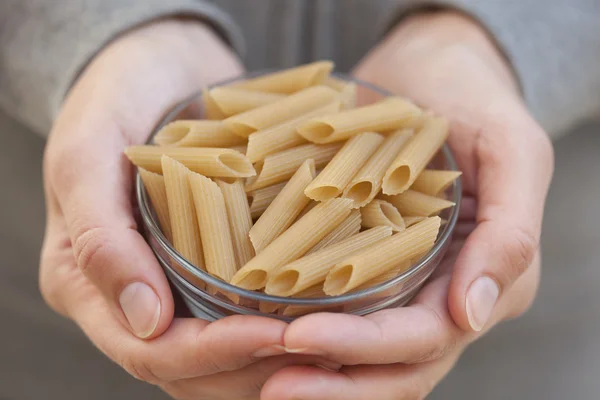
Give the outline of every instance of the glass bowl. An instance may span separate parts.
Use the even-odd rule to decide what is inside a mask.
[[[461,198],[461,183],[459,178],[447,190],[445,194],[447,198],[456,203],[454,207],[444,210],[440,215],[443,223],[433,248],[417,262],[404,272],[390,280],[370,288],[341,295],[318,298],[294,298],[273,296],[260,292],[245,290],[229,284],[195,267],[180,255],[162,233],[151,203],[138,173],[136,177],[136,195],[142,218],[145,237],[173,286],[179,293],[194,316],[208,320],[215,320],[231,315],[240,314],[264,316],[289,321],[308,313],[320,311],[348,313],[358,315],[365,315],[382,309],[401,306],[407,303],[418,291],[439,264],[448,249],[457,219]],[[184,100],[169,111],[151,133],[150,139],[166,124],[177,119],[201,118],[203,114],[201,96],[201,91]],[[362,105],[374,102],[391,94],[382,89],[343,74],[335,73],[335,77],[357,83],[357,102]],[[457,166],[449,147],[445,145],[431,162],[430,167],[440,169],[457,170]],[[261,75],[271,71],[260,71],[214,85],[219,86]]]

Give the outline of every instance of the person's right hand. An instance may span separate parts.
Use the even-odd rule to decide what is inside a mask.
[[[122,154],[126,146],[144,142],[152,128],[168,108],[206,84],[239,74],[242,69],[234,56],[209,29],[195,21],[164,20],[139,28],[114,41],[91,62],[70,91],[52,130],[45,154],[44,173],[47,213],[46,235],[41,257],[40,284],[43,297],[53,309],[76,322],[97,347],[136,378],[158,385],[177,398],[244,399],[258,397],[259,387],[277,370],[287,365],[317,361],[315,357],[295,356],[268,357],[284,353],[282,339],[286,324],[273,319],[247,316],[231,317],[212,323],[198,319],[173,318],[174,311],[173,298],[166,278],[151,250],[137,230],[133,212],[133,168]]]

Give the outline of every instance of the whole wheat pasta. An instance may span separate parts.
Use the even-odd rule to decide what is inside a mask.
[[[167,156],[162,156],[162,166],[171,225],[174,248],[185,258],[191,263],[201,269],[205,268],[204,258],[202,248],[200,233],[195,215],[195,211],[194,202],[188,179],[189,170],[182,164]]]
[[[407,190],[402,193],[390,196],[388,195],[381,195],[381,199],[385,200],[394,205],[399,212],[404,216],[422,216],[426,217],[434,215],[447,208],[454,206],[456,204],[450,201],[411,190]]]
[[[383,177],[385,173],[398,154],[400,150],[413,135],[412,129],[401,129],[389,135],[372,156],[358,172],[347,186],[344,191],[343,197],[353,199],[355,207],[362,207],[369,203],[376,195],[380,191]]]
[[[272,242],[260,253],[237,272],[232,279],[231,283],[240,287],[248,289],[260,289],[266,284],[268,277],[280,267],[302,256],[311,248],[343,221],[351,213],[351,201],[346,199],[333,199],[326,202],[320,203]]]
[[[235,254],[233,249],[231,233],[224,198],[221,191],[215,182],[208,178],[196,173],[189,172],[188,176],[193,196],[198,224],[202,239],[202,246],[205,258],[206,270],[211,274],[223,280],[228,283],[237,270]]]
[[[429,250],[433,247],[440,227],[440,217],[431,217],[411,227],[388,238],[382,240],[371,246],[348,257],[340,262],[329,271],[324,283],[324,292],[330,295],[339,295],[347,292],[411,259],[417,255]]]
[[[286,121],[272,127],[252,133],[248,138],[248,149],[246,155],[252,163],[262,160],[269,155],[307,143],[306,139],[296,133],[296,128],[298,124],[311,118],[339,111],[341,104],[339,100],[335,100],[325,105],[311,111],[290,121]]]
[[[217,183],[224,197],[231,234],[237,269],[241,268],[244,265],[255,255],[254,249],[249,238],[249,232],[252,226],[252,221],[251,214],[246,195],[243,182],[240,180],[230,183],[218,180]]]
[[[387,227],[381,226],[366,231],[350,237],[334,245],[327,247],[284,266],[275,272],[268,280],[265,289],[266,294],[282,296],[289,296],[299,292],[323,281],[332,267],[337,263],[345,259],[350,255],[369,247],[387,237],[391,236],[392,232],[391,228]]]
[[[432,196],[438,196],[444,192],[462,173],[460,171],[444,170],[424,170],[417,178],[412,185],[410,189]]]
[[[316,168],[320,168],[329,162],[342,147],[342,143],[334,143],[326,145],[307,144],[273,154],[269,155],[262,161],[255,163],[255,167],[257,175],[247,180],[246,185],[246,191],[252,191],[278,183],[289,179],[306,159],[314,159]]]
[[[316,62],[253,78],[244,81],[232,83],[231,87],[277,93],[290,94],[306,88],[310,86],[314,86],[323,82],[330,73],[334,66],[331,61],[320,61]]]
[[[355,208],[346,219],[337,227],[312,248],[306,255],[308,255],[346,239],[358,233],[361,228],[361,212]]]
[[[279,94],[229,87],[218,87],[210,89],[206,95],[211,100],[205,100],[211,105],[208,107],[216,107],[218,111],[217,115],[228,117],[268,104],[279,101],[286,96]]]
[[[204,120],[177,120],[166,125],[154,136],[153,141],[156,144],[162,146],[187,147],[230,147],[244,144],[245,140],[232,132],[226,128],[222,121]]]
[[[388,226],[395,232],[399,232],[405,229],[404,221],[400,213],[395,206],[384,200],[375,199],[360,210],[362,221],[362,227],[367,228],[371,228],[377,226]]]
[[[343,111],[323,117],[314,118],[299,125],[298,133],[309,141],[316,143],[328,143],[347,139],[352,136],[366,131],[383,132],[403,128],[412,127],[421,122],[422,111],[418,107],[406,100],[396,97],[391,97],[374,104]]]
[[[355,136],[348,140],[340,150],[326,166],[323,170],[308,186],[305,191],[306,196],[315,200],[322,201],[336,197],[343,191],[352,178],[375,152],[384,140],[383,136],[376,133],[367,132]]]
[[[163,176],[146,170],[142,168],[137,168],[154,209],[162,230],[166,238],[170,241],[172,241],[172,235],[170,218],[169,214],[166,190]]]
[[[242,154],[232,149],[214,148],[161,147],[163,146],[138,145],[126,148],[125,153],[130,160],[135,165],[156,173],[162,173],[161,160],[161,156],[164,155],[174,159],[183,164],[192,171],[211,177],[230,177],[234,178],[249,177],[256,175],[255,171],[248,159]]]
[[[252,227],[249,232],[249,236],[257,255],[292,224],[300,213],[310,201],[303,193],[308,184],[314,179],[315,171],[314,160],[309,159],[304,162],[261,216]]]
[[[444,118],[438,117],[431,117],[425,121],[424,125],[416,135],[403,147],[398,155],[386,172],[382,184],[383,193],[388,194],[396,194],[401,193],[410,187],[443,144],[448,135],[448,122]]]
[[[248,196],[250,203],[250,210],[252,218],[255,219],[259,217],[267,208],[287,183],[287,181],[252,191],[248,192]]]
[[[313,86],[305,89],[276,102],[264,105],[259,107],[227,118],[223,122],[231,131],[240,136],[246,138],[251,134],[255,132],[296,118],[310,111],[323,106],[335,100],[339,96],[337,92],[330,88],[323,86]]]

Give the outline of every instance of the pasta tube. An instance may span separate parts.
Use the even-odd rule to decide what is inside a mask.
[[[309,141],[316,143],[328,143],[347,139],[352,136],[366,131],[377,132],[382,132],[415,126],[421,121],[422,111],[409,101],[396,97],[390,97],[374,104],[343,111],[326,116],[312,119],[298,126],[298,133]]]
[[[398,155],[386,172],[382,184],[383,193],[391,195],[401,193],[410,187],[443,144],[448,135],[448,122],[444,118],[438,117],[432,117],[427,120],[419,132],[403,147]]]
[[[383,195],[380,198],[394,205],[399,212],[403,215],[418,216],[428,217],[434,215],[447,208],[454,206],[456,204],[450,201],[411,190],[407,190],[404,192],[393,196]]]
[[[326,202],[320,203],[272,242],[260,253],[235,274],[231,283],[240,287],[248,289],[260,289],[265,285],[269,276],[282,266],[302,256],[311,248],[343,221],[351,213],[351,201],[346,199],[333,199]]]
[[[336,244],[320,250],[305,257],[299,259],[281,268],[268,279],[265,289],[266,294],[285,296],[289,296],[299,292],[323,281],[332,267],[337,263],[345,259],[350,255],[360,251],[386,238],[391,236],[392,232],[391,228],[382,226],[374,228],[350,237]]]
[[[210,107],[216,107],[219,111],[211,110],[216,115],[227,117],[231,116],[268,104],[279,101],[285,97],[284,95],[230,87],[216,87],[207,92],[206,97],[210,97],[210,100],[205,98],[205,104],[208,103]]]
[[[251,164],[245,156],[237,151],[231,149],[215,148],[194,148],[164,147],[144,145],[130,146],[124,152],[131,161],[135,165],[156,173],[162,173],[161,160],[161,156],[164,155],[174,159],[183,164],[192,171],[211,177],[230,177],[235,178],[255,176],[257,174]]]
[[[249,236],[257,255],[269,244],[290,226],[310,201],[304,194],[304,190],[310,182],[314,179],[315,171],[314,160],[308,159],[301,166],[252,227],[249,232]]]
[[[403,218],[406,229],[407,228],[426,219],[428,217],[420,216],[404,216]]]
[[[424,170],[417,178],[410,188],[410,189],[432,196],[438,196],[444,192],[462,173],[460,171],[444,170]]]
[[[328,273],[324,283],[324,292],[329,295],[339,295],[345,293],[407,261],[418,255],[430,250],[434,245],[440,226],[440,217],[431,217],[399,233],[378,242],[374,245],[350,256],[333,267]]]
[[[395,278],[405,271],[409,269],[412,264],[412,261],[406,261],[388,271],[382,274],[377,276],[353,289],[352,292],[363,290],[373,287],[388,281]],[[399,288],[395,286],[394,291],[398,292]]]
[[[413,131],[409,129],[401,129],[389,135],[372,156],[352,179],[344,191],[343,197],[353,199],[355,208],[362,207],[369,203],[376,195],[380,191],[383,177],[385,173],[398,154],[401,148],[413,135]]]
[[[350,109],[356,107],[357,88],[357,84],[354,82],[350,82],[334,77],[330,76],[324,80],[323,84],[339,92],[342,106],[342,109]]]
[[[163,176],[146,170],[142,168],[138,168],[139,173],[147,193],[150,199],[163,232],[166,238],[170,241],[172,241],[172,234],[168,206],[165,184]]]
[[[250,259],[254,257],[255,253],[249,238],[249,232],[252,226],[252,221],[251,214],[242,180],[236,180],[232,183],[228,183],[219,179],[217,183],[223,195],[227,212],[234,252],[236,260],[236,270],[240,268],[247,263]]]
[[[156,144],[162,146],[187,147],[230,147],[244,144],[245,140],[229,131],[221,121],[201,120],[177,120],[166,125],[154,136],[153,141]]]
[[[303,90],[280,100],[227,118],[223,122],[231,131],[240,136],[246,138],[251,134],[255,132],[296,118],[310,111],[335,101],[339,94],[332,89],[324,86],[314,86]]]
[[[366,132],[351,138],[345,144],[318,176],[308,186],[305,191],[306,196],[315,200],[322,201],[336,197],[341,193],[353,177],[374,153],[384,140],[383,136],[376,133]]]
[[[389,226],[395,232],[403,231],[405,227],[404,221],[401,215],[395,207],[387,201],[375,199],[360,210],[362,221],[362,227],[366,228],[370,228],[378,226]]]
[[[235,256],[232,243],[232,238],[224,198],[221,191],[215,182],[206,177],[196,173],[188,172],[189,180],[193,196],[198,224],[202,239],[202,246],[205,258],[206,270],[211,274],[229,283],[229,281],[237,269]]]
[[[352,236],[358,233],[361,227],[361,211],[354,209],[350,214],[342,223],[326,236],[309,251],[305,254],[307,255],[311,254],[319,250],[335,244]]]
[[[289,179],[306,159],[313,159],[315,162],[315,167],[320,168],[329,162],[341,148],[343,144],[337,143],[325,145],[320,145],[308,144],[300,146],[267,156],[264,160],[255,163],[257,175],[247,180],[246,191],[251,191],[276,184]]]
[[[258,218],[267,208],[281,191],[287,183],[287,181],[273,185],[265,187],[257,190],[252,191],[247,194],[250,201],[250,207],[251,217],[254,219]]]

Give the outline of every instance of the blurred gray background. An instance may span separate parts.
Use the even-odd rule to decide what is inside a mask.
[[[543,269],[541,289],[535,305],[525,317],[502,325],[469,348],[455,369],[429,398],[434,399],[478,399],[493,400],[516,399],[599,399],[600,390],[600,126],[586,126],[556,142],[556,171],[547,206],[543,238]],[[37,289],[37,269],[44,224],[44,212],[41,176],[41,164],[44,141],[0,113],[0,368],[0,399],[98,400],[136,398],[167,399],[159,390],[134,380],[100,354],[72,324],[55,315],[45,306]]]

